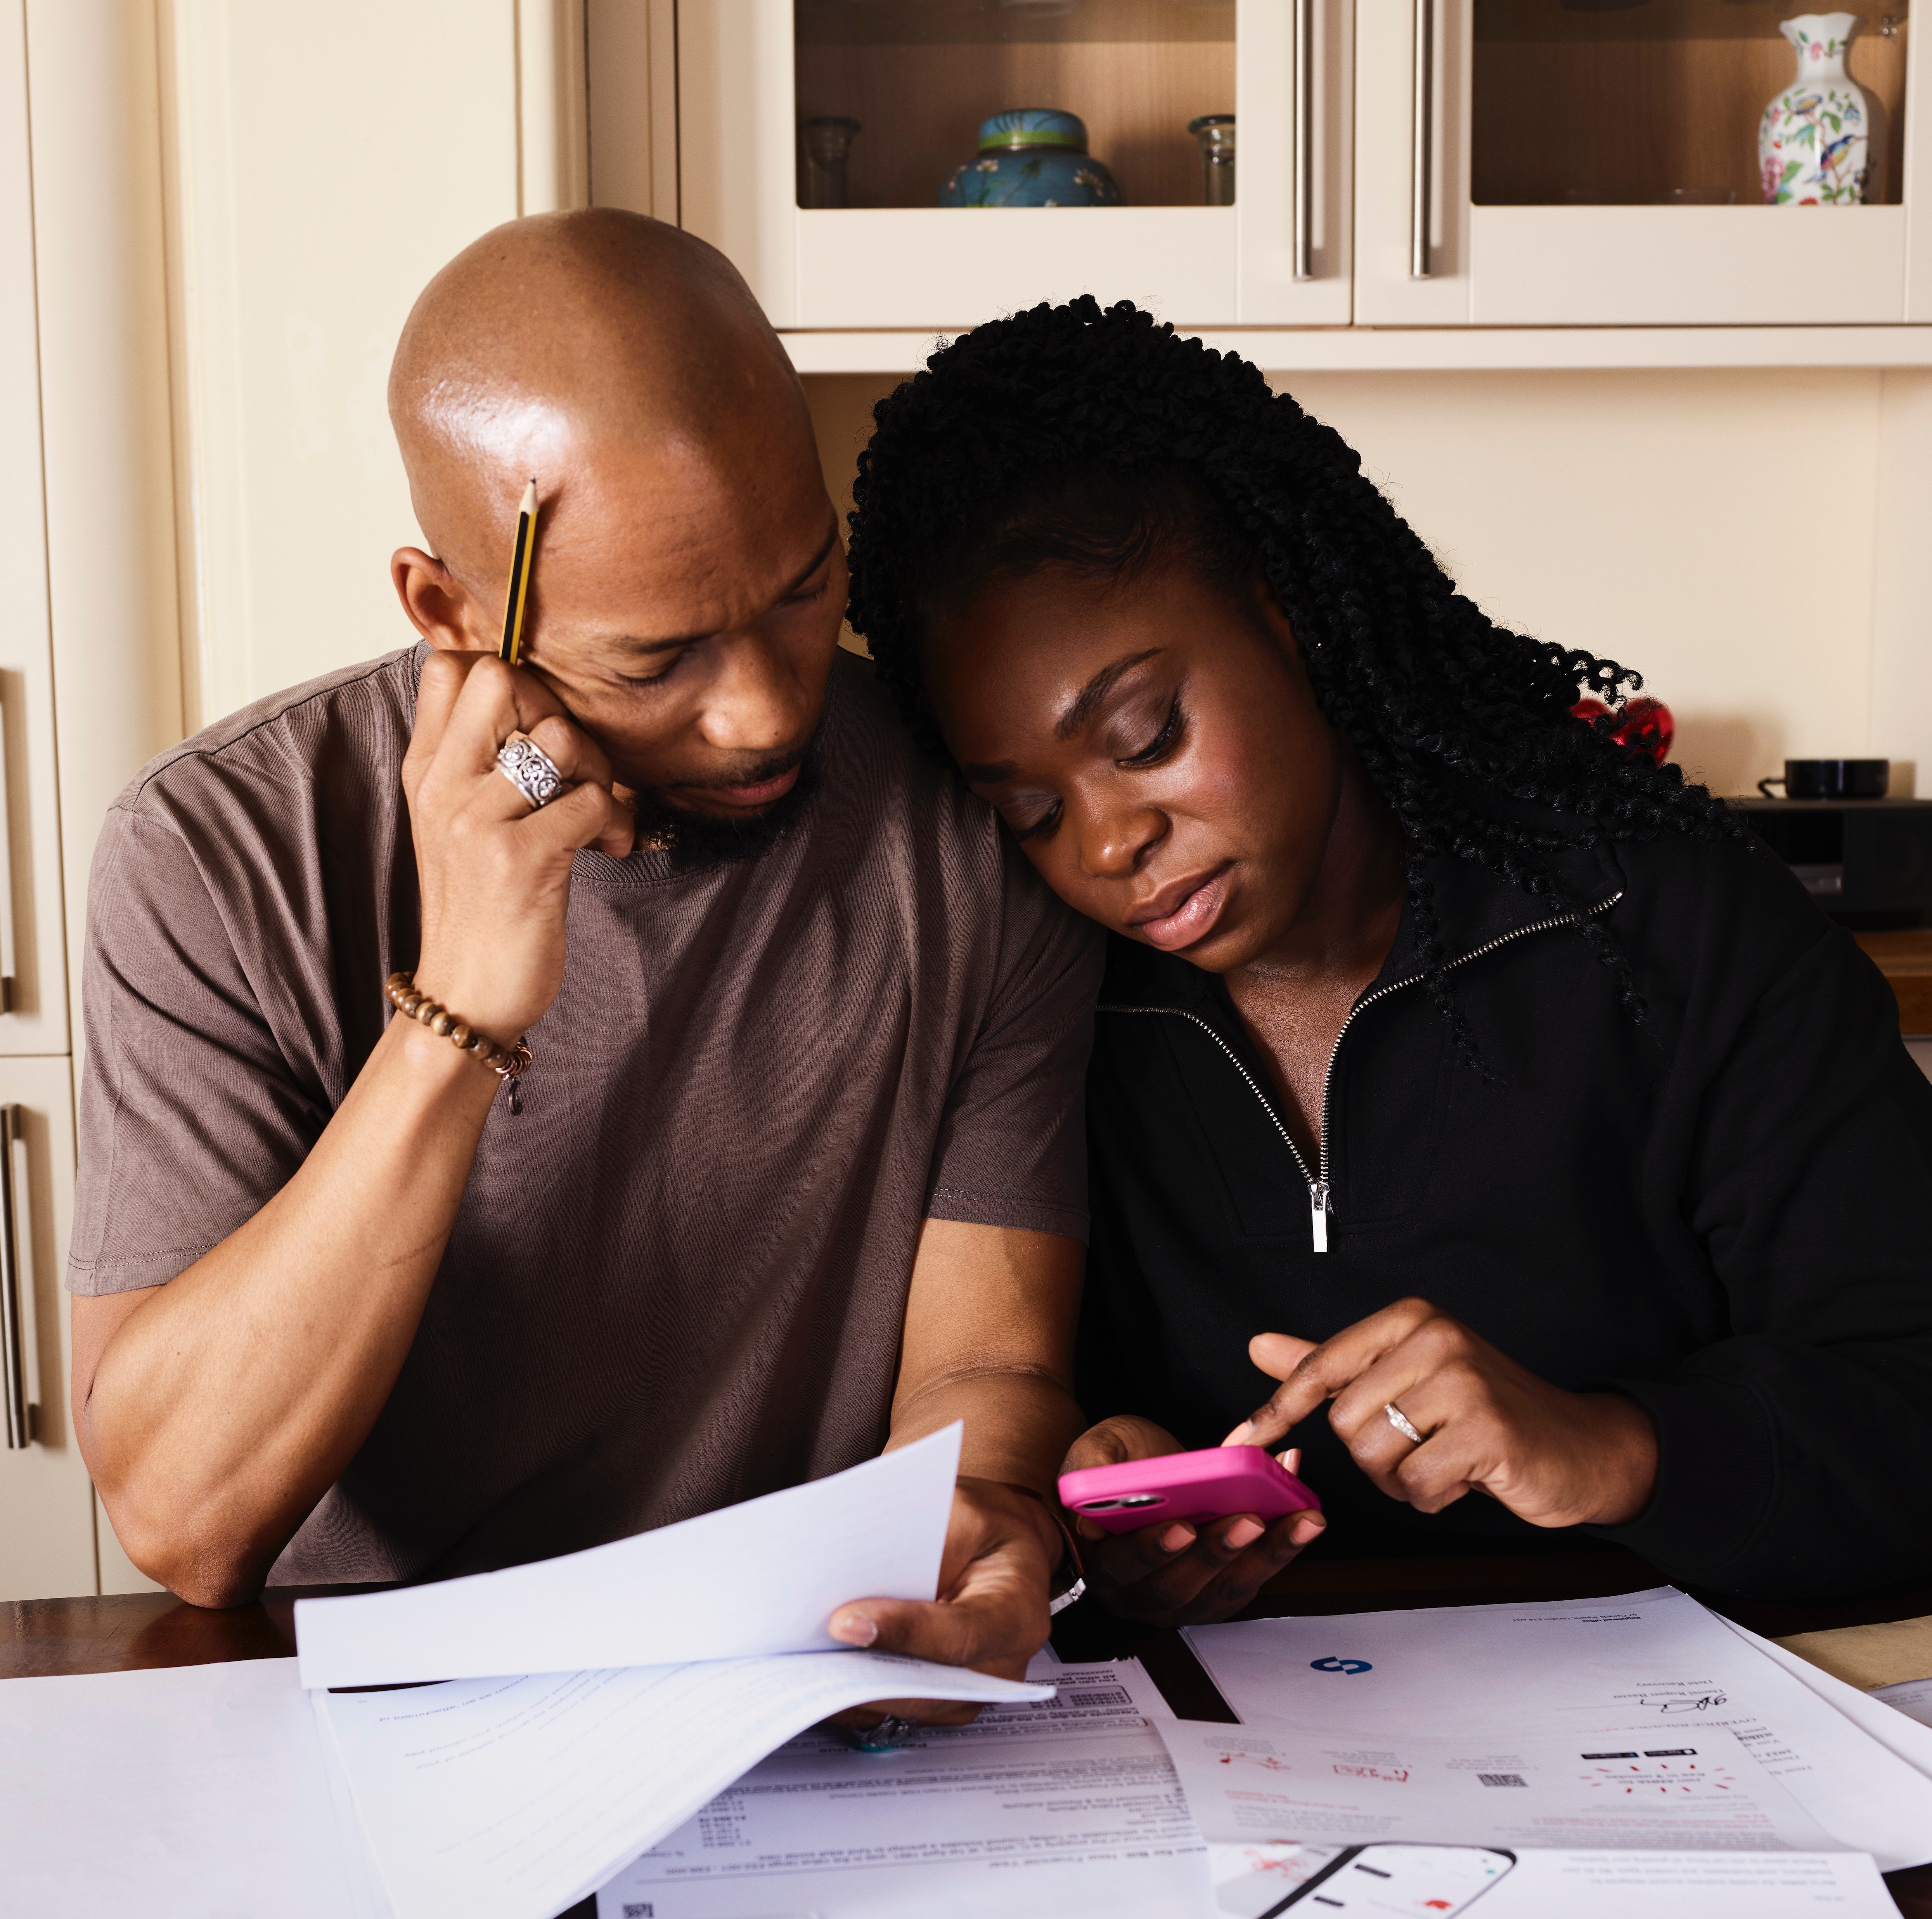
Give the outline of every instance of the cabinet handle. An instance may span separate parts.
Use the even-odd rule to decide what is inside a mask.
[[[0,1104],[0,1385],[5,1398],[6,1441],[8,1449],[22,1449],[32,1443],[32,1410],[26,1398],[26,1367],[22,1303],[24,1284],[20,1252],[14,1149],[21,1137],[21,1108],[15,1104]]]
[[[1298,282],[1312,280],[1313,153],[1312,52],[1314,0],[1296,0],[1293,80],[1295,140],[1295,190],[1293,230],[1293,277]]]
[[[1430,221],[1432,179],[1432,0],[1414,0],[1414,90],[1412,171],[1412,278],[1431,278]]]
[[[5,743],[5,713],[4,703],[0,703],[0,1015],[16,1011],[17,961],[13,899],[12,836],[7,797],[8,764]]]

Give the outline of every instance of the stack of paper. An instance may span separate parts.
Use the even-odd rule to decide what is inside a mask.
[[[0,1847],[8,1911],[139,1911],[146,1919],[225,1914],[350,1919],[392,1910],[396,1919],[543,1919],[582,1898],[794,1734],[833,1713],[876,1700],[921,1697],[974,1701],[1040,1700],[1051,1690],[956,1668],[838,1648],[824,1629],[833,1608],[856,1597],[933,1597],[958,1464],[958,1426],[838,1476],[566,1559],[394,1593],[297,1603],[298,1660],[8,1683],[0,1687]]]
[[[1293,1841],[1337,1848],[1327,1867],[1297,1894],[1359,1911],[1414,1910],[1421,1887],[1434,1885],[1430,1909],[1450,1913],[1482,1893],[1487,1919],[1516,1910],[1698,1914],[1735,1911],[1894,1912],[1877,1872],[1932,1861],[1932,1733],[1668,1588],[1610,1599],[1256,1621],[1190,1629],[1186,1636],[1240,1723],[1160,1722],[1192,1812],[1209,1841],[1232,1846]]]
[[[1057,1919],[1089,1911],[1114,1919],[1183,1919],[1213,1910],[1206,1854],[1153,1722],[1166,1708],[1136,1662],[1064,1667],[1043,1654],[1028,1676],[1054,1690],[1045,1701],[989,1707],[972,1725],[923,1730],[890,1754],[863,1753],[821,1732],[793,1740],[621,1872],[598,1893],[599,1919],[743,1919],[753,1914],[835,1914],[844,1919],[904,1919],[906,1914],[998,1914],[998,1919]]]
[[[1240,1623],[1187,1635],[1240,1723],[1176,1721],[1133,1662],[1066,1667],[1042,1655],[1026,1684],[834,1647],[824,1620],[846,1599],[933,1592],[956,1464],[958,1429],[831,1479],[564,1560],[416,1590],[298,1607],[302,1681],[364,1690],[302,1692],[293,1660],[0,1684],[0,1908],[252,1919],[544,1919],[596,1889],[601,1919],[1037,1918],[1094,1911],[1117,1919],[1270,1919],[1287,1911],[1456,1914],[1480,1899],[1477,1919],[1892,1919],[1879,1872],[1932,1860],[1932,1730],[1666,1589],[1606,1600]],[[876,1756],[806,1728],[848,1704],[916,1695],[990,1702],[974,1725],[926,1731]]]

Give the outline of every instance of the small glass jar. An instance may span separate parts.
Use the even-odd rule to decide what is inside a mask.
[[[1199,143],[1203,166],[1204,206],[1231,206],[1235,203],[1236,121],[1233,114],[1210,114],[1195,118],[1188,123],[1188,128]]]
[[[802,152],[800,205],[806,209],[844,209],[848,206],[848,164],[853,139],[861,130],[862,122],[845,116],[816,116],[804,119],[801,126]]]

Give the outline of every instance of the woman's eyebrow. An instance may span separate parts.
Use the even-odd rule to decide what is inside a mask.
[[[1060,718],[1054,728],[1054,737],[1063,741],[1070,740],[1087,722],[1120,677],[1133,667],[1156,656],[1162,649],[1151,648],[1126,656],[1100,669],[1091,677]]]

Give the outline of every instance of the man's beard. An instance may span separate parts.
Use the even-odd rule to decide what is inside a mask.
[[[764,857],[802,821],[823,785],[822,764],[815,737],[798,763],[798,777],[788,791],[760,812],[742,817],[705,813],[675,803],[660,789],[640,786],[632,795],[638,845],[663,850],[681,872],[702,872]],[[788,769],[784,762],[755,769],[750,776],[733,783],[751,786],[778,776]]]

